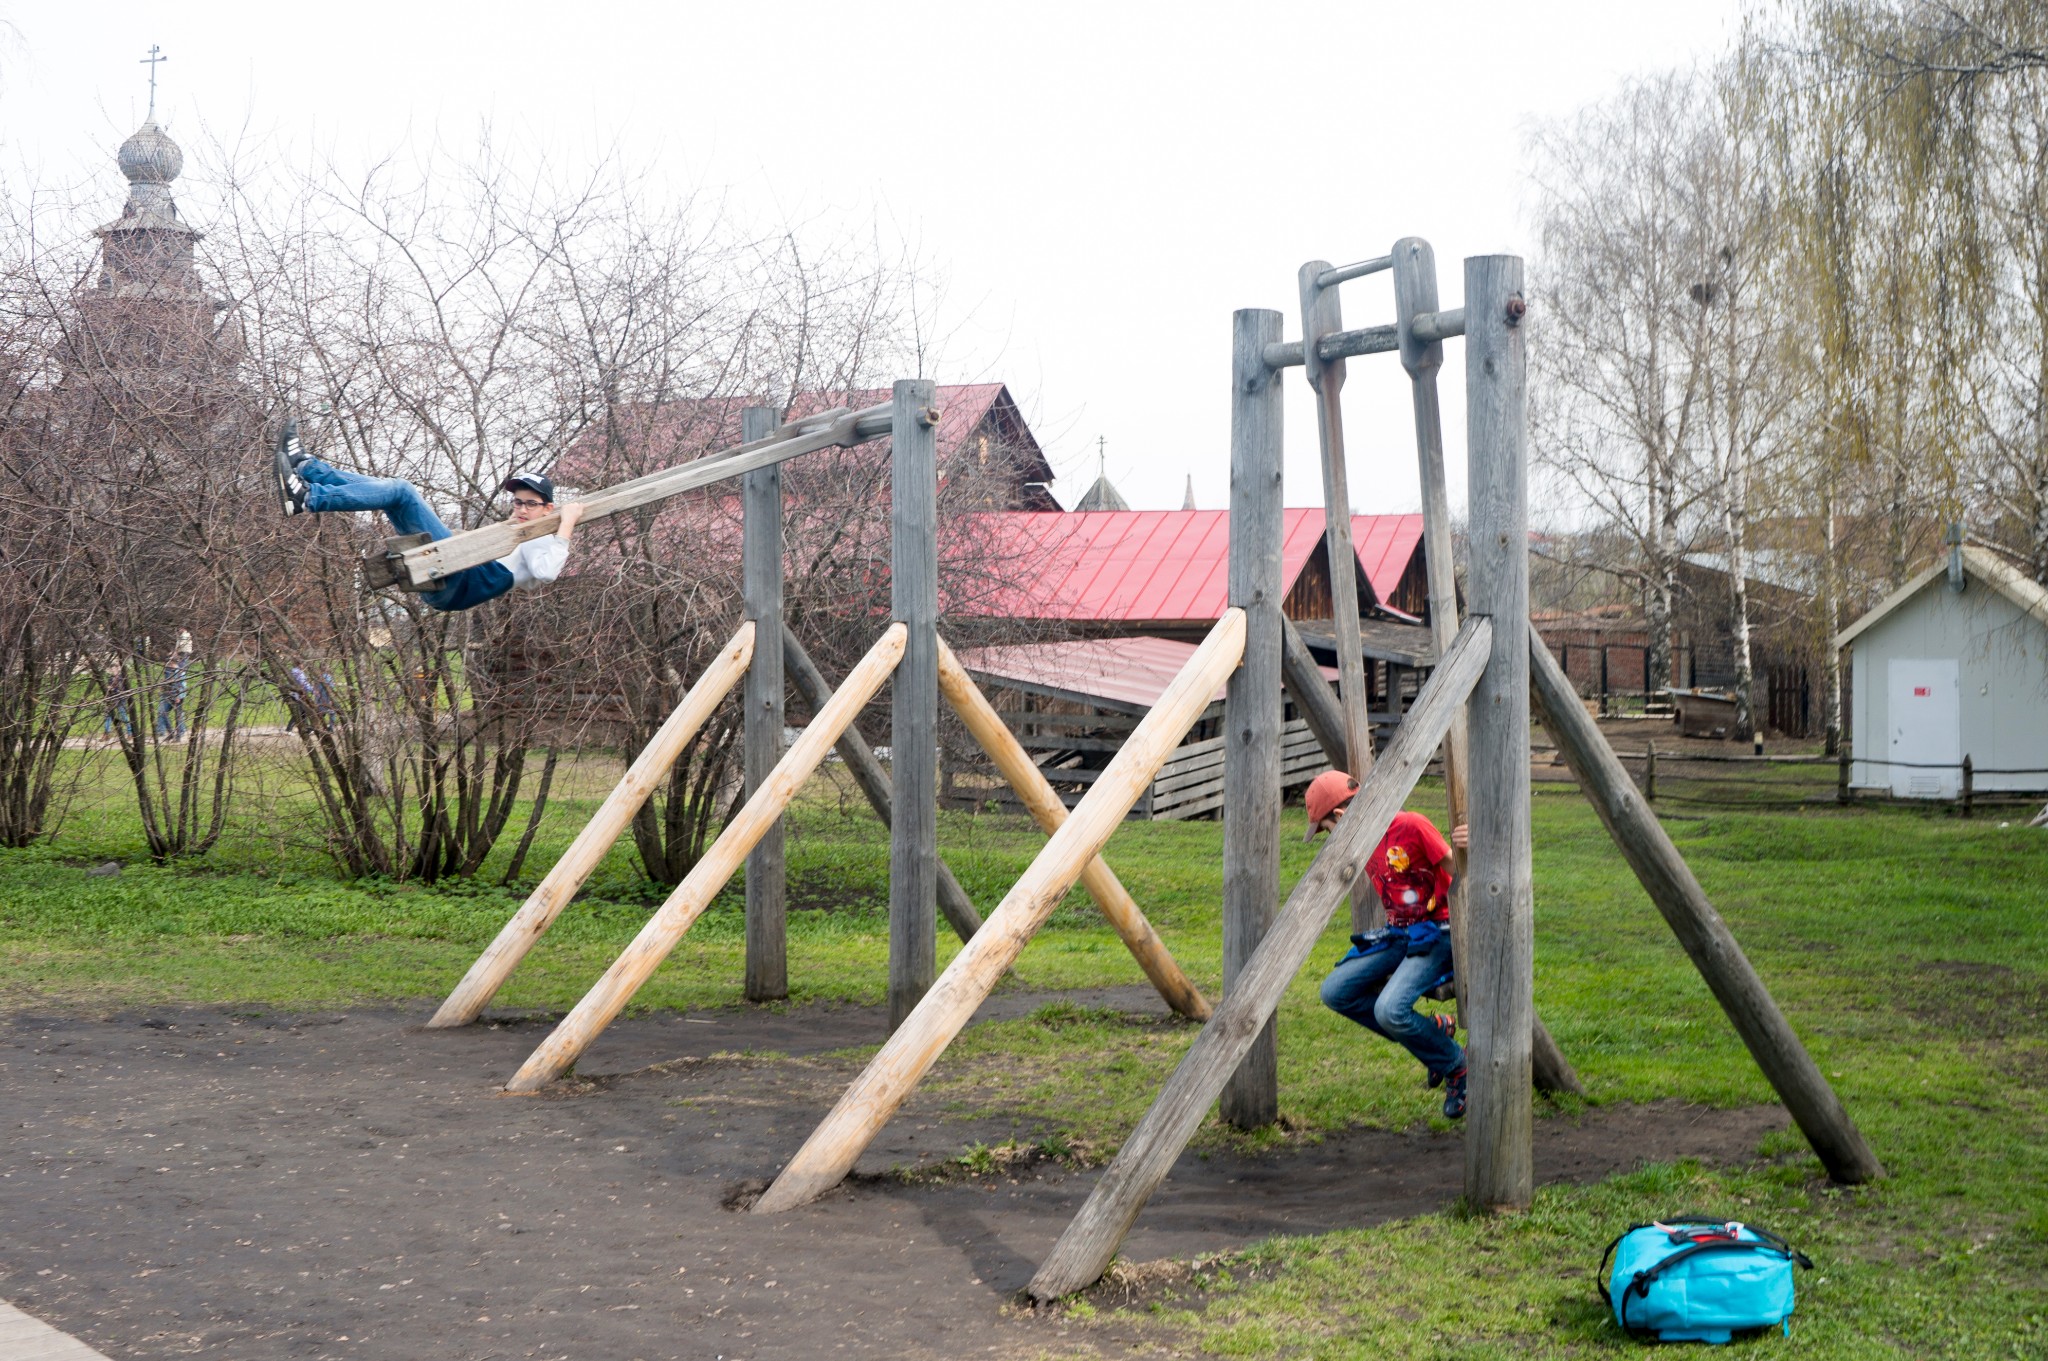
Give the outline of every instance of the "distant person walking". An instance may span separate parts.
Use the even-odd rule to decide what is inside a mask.
[[[155,729],[158,737],[181,741],[185,735],[185,708],[188,686],[188,672],[192,661],[191,654],[182,648],[173,652],[165,664],[159,695]]]

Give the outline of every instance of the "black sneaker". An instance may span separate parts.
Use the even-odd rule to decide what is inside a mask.
[[[307,484],[297,469],[306,459],[298,437],[296,420],[288,419],[281,430],[274,453],[274,469],[281,509],[286,516],[306,513]]]
[[[1467,1103],[1466,1095],[1468,1072],[1467,1067],[1463,1066],[1445,1077],[1446,1092],[1442,1110],[1447,1119],[1459,1119],[1465,1114]]]

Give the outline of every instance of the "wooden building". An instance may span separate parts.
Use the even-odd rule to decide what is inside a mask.
[[[1852,751],[1850,785],[1906,797],[1953,799],[1960,793],[1962,762],[1969,757],[1975,791],[2037,792],[2048,789],[2048,599],[2048,590],[1989,548],[1961,546],[1933,563],[1835,637],[1834,645],[1845,652]]]
[[[1062,641],[973,648],[962,659],[1070,804],[1084,793],[1227,606],[1228,513],[1186,511],[982,516],[984,536],[1018,565],[1008,590],[971,608],[1065,633]],[[1366,613],[1361,629],[1369,681],[1368,707],[1384,741],[1435,661],[1428,628],[1421,516],[1353,516],[1358,594]],[[1283,607],[1331,678],[1336,678],[1330,569],[1320,509],[1284,512],[1282,553]],[[1222,807],[1221,691],[1140,800],[1132,816],[1168,819],[1211,815]],[[1328,764],[1306,725],[1290,712],[1283,740],[1283,786],[1298,789]],[[1007,795],[968,763],[948,761],[943,798],[956,805],[1006,801]]]

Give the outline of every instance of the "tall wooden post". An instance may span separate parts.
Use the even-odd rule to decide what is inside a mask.
[[[1392,252],[1398,337],[1402,362],[1411,379],[1424,523],[1424,541],[1432,637],[1439,657],[1456,634],[1459,622],[1437,377],[1442,363],[1442,341],[1428,342],[1413,332],[1415,316],[1438,311],[1439,299],[1433,249],[1421,237],[1398,240]],[[1583,1084],[1532,1008],[1532,1080],[1539,1090],[1585,1095]],[[1468,821],[1465,775],[1469,758],[1468,726],[1462,714],[1454,718],[1442,750],[1450,825]],[[1454,959],[1466,959],[1465,905],[1468,852],[1454,849],[1451,913]],[[1460,1010],[1464,1012],[1462,972]]]
[[[746,794],[750,799],[782,758],[785,723],[784,656],[776,643],[783,634],[784,559],[782,533],[783,502],[780,464],[745,473],[742,482],[743,522],[743,607],[758,640],[744,685],[744,773]],[[787,998],[786,871],[783,821],[779,818],[746,858],[744,997],[753,1003]],[[747,407],[742,414],[742,441],[762,439],[777,426],[776,412],[769,407]]]
[[[1318,280],[1332,268],[1327,261],[1310,261],[1300,268],[1298,279],[1303,321],[1304,373],[1316,397],[1323,472],[1327,556],[1329,560],[1340,698],[1344,714],[1350,774],[1362,781],[1372,767],[1374,756],[1359,620],[1356,555],[1352,537],[1341,401],[1346,366],[1343,360],[1323,361],[1318,354],[1317,341],[1343,329],[1337,286],[1323,287]],[[1384,909],[1368,886],[1352,889],[1353,931],[1373,930],[1384,922]]]
[[[892,1033],[914,1009],[934,980],[936,955],[937,645],[937,504],[935,387],[931,379],[899,380],[893,385],[891,561],[892,612],[909,630],[905,653],[892,684],[891,758],[893,806],[890,891],[889,1020]]]
[[[1268,930],[1277,909],[1281,794],[1283,529],[1281,372],[1265,365],[1263,349],[1283,336],[1279,312],[1247,309],[1234,313],[1228,604],[1246,611],[1244,658],[1227,683],[1224,722],[1224,879],[1223,956],[1225,997]],[[1278,1119],[1276,1020],[1269,1019],[1221,1094],[1221,1112],[1225,1120],[1241,1129],[1259,1128]]]
[[[1467,1202],[1481,1210],[1527,1208],[1533,1191],[1531,1056],[1533,1013],[1533,900],[1530,826],[1525,366],[1521,259],[1508,255],[1466,259],[1465,289],[1471,610],[1494,623],[1487,669],[1470,697],[1470,856],[1465,909],[1467,952],[1460,964],[1472,1000],[1466,1011],[1470,1092],[1465,1137]]]

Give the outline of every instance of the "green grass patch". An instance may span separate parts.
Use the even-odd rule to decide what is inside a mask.
[[[1084,1314],[1218,1356],[1540,1358],[1635,1352],[1603,1319],[1590,1277],[1604,1243],[1629,1222],[1677,1210],[1725,1212],[1781,1231],[1814,1255],[1791,1337],[1756,1344],[1807,1357],[2047,1357],[2048,1125],[2042,1094],[2048,1059],[2048,835],[1927,809],[1689,812],[1665,825],[1893,1176],[1852,1194],[1825,1190],[1817,1161],[1795,1133],[1771,1138],[1751,1168],[1650,1167],[1596,1186],[1545,1189],[1530,1214],[1497,1220],[1435,1215],[1368,1230],[1263,1244],[1121,1304],[1104,1294]],[[107,1010],[165,1001],[307,1009],[368,1002],[428,1003],[445,994],[594,807],[604,781],[596,770],[549,813],[521,883],[424,886],[345,882],[289,818],[233,840],[199,867],[149,867],[115,797],[81,798],[61,838],[29,851],[0,853],[0,1005]],[[1592,1105],[1673,1097],[1724,1106],[1772,1100],[1769,1088],[1586,805],[1549,790],[1534,801],[1538,1009],[1588,1085]],[[1014,1140],[960,1150],[958,1175],[984,1175],[1032,1158],[1100,1159],[1124,1139],[1196,1032],[1169,1017],[1060,1003],[968,1032],[939,1062],[928,1088],[961,1114],[1012,1118]],[[886,981],[887,838],[877,823],[820,783],[797,806],[790,835],[792,1000],[880,1001]],[[1403,1128],[1441,1118],[1412,1060],[1318,1005],[1316,984],[1345,947],[1346,924],[1335,920],[1281,1008],[1282,1131],[1267,1139],[1309,1140],[1353,1124]],[[1220,979],[1221,832],[1217,824],[1125,824],[1105,853],[1198,985],[1214,996]],[[499,1006],[558,1012],[579,998],[659,901],[621,847],[513,977]],[[1132,985],[1142,976],[1078,891],[1022,956],[1006,988],[1063,989]],[[744,941],[738,883],[723,893],[635,1002],[643,1008],[736,1004]],[[939,823],[947,862],[987,912],[1044,842],[1019,818],[945,813]],[[1294,809],[1284,830],[1283,891],[1313,859]],[[86,873],[107,857],[130,862],[115,878]],[[1440,813],[1440,791],[1424,789],[1414,806]],[[1231,1138],[1212,1121],[1202,1140]]]

